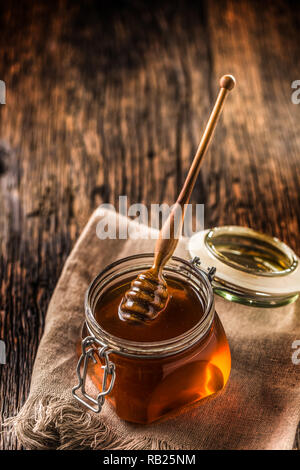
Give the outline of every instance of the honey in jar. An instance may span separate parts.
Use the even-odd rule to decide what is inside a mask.
[[[122,419],[137,423],[150,423],[175,410],[216,393],[224,387],[229,377],[231,363],[229,347],[225,333],[214,307],[214,299],[209,275],[183,259],[173,257],[165,268],[165,276],[168,284],[169,300],[165,309],[156,319],[149,323],[124,321],[118,314],[118,306],[131,281],[137,273],[150,266],[153,255],[138,255],[118,261],[99,274],[89,288],[86,297],[86,329],[90,335],[86,339],[89,349],[84,348],[80,363],[84,363],[84,377],[74,391],[74,396],[95,411],[100,411],[106,397],[113,406],[118,416]],[[96,400],[85,392],[85,376],[87,372],[100,392]],[[84,398],[79,397],[77,391],[80,387]]]

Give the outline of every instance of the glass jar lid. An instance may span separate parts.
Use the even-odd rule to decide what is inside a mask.
[[[276,238],[261,233],[246,227],[232,226],[224,226],[202,231],[193,235],[189,241],[188,248],[192,257],[196,256],[200,258],[202,268],[206,269],[212,266],[216,266],[216,274],[213,281],[214,292],[228,300],[254,306],[267,307],[281,306],[295,301],[298,297],[300,290],[300,264],[299,259],[291,248]]]

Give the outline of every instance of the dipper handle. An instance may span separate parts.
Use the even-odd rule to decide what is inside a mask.
[[[235,86],[235,78],[231,75],[224,75],[220,80],[220,89],[215,103],[193,161],[181,191],[175,204],[168,218],[165,222],[161,230],[155,246],[155,255],[153,269],[157,272],[161,272],[163,267],[175,251],[181,232],[184,218],[185,206],[189,200],[195,184],[199,172],[203,157],[207,149],[213,135],[217,123],[224,105],[225,99],[228,94]]]

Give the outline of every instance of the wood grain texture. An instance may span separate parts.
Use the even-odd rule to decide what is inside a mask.
[[[237,87],[231,94],[193,193],[193,202],[205,203],[205,226],[239,223],[278,236],[300,254],[299,226],[300,222],[300,106],[291,103],[291,81],[299,79],[300,31],[300,8],[286,1],[222,1],[212,0],[200,2],[151,2],[151,9],[139,1],[81,3],[72,1],[33,2],[8,0],[0,5],[0,79],[5,80],[7,89],[6,105],[0,106],[0,268],[1,288],[0,311],[0,336],[7,344],[7,365],[0,367],[0,396],[2,417],[14,415],[27,398],[34,359],[43,330],[47,306],[65,260],[93,209],[101,202],[117,203],[119,195],[128,194],[128,204],[135,202],[157,203],[174,201],[195,151],[203,128],[217,92],[219,78],[225,73],[236,75]],[[0,448],[17,448],[19,444],[5,433],[0,438]]]

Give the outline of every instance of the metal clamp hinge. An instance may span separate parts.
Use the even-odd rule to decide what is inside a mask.
[[[92,411],[96,413],[100,412],[103,406],[106,397],[112,390],[115,380],[115,366],[109,359],[109,354],[113,351],[108,349],[108,346],[104,344],[92,336],[87,336],[82,342],[82,353],[79,359],[76,370],[79,382],[72,390],[72,394],[75,399]],[[93,364],[97,363],[96,356],[101,360],[102,357],[105,361],[105,365],[100,366],[103,370],[102,391],[98,394],[96,399],[92,397],[85,391],[87,371],[89,360],[92,360]],[[85,399],[81,398],[76,392],[80,390],[82,395]],[[109,376],[111,381],[108,383]],[[82,373],[80,372],[82,367]]]
[[[210,282],[212,282],[214,278],[216,272],[216,268],[214,267],[209,268],[208,266],[207,271],[207,275],[209,279]],[[201,262],[200,258],[196,256],[190,262],[198,268],[200,267],[201,263]]]

